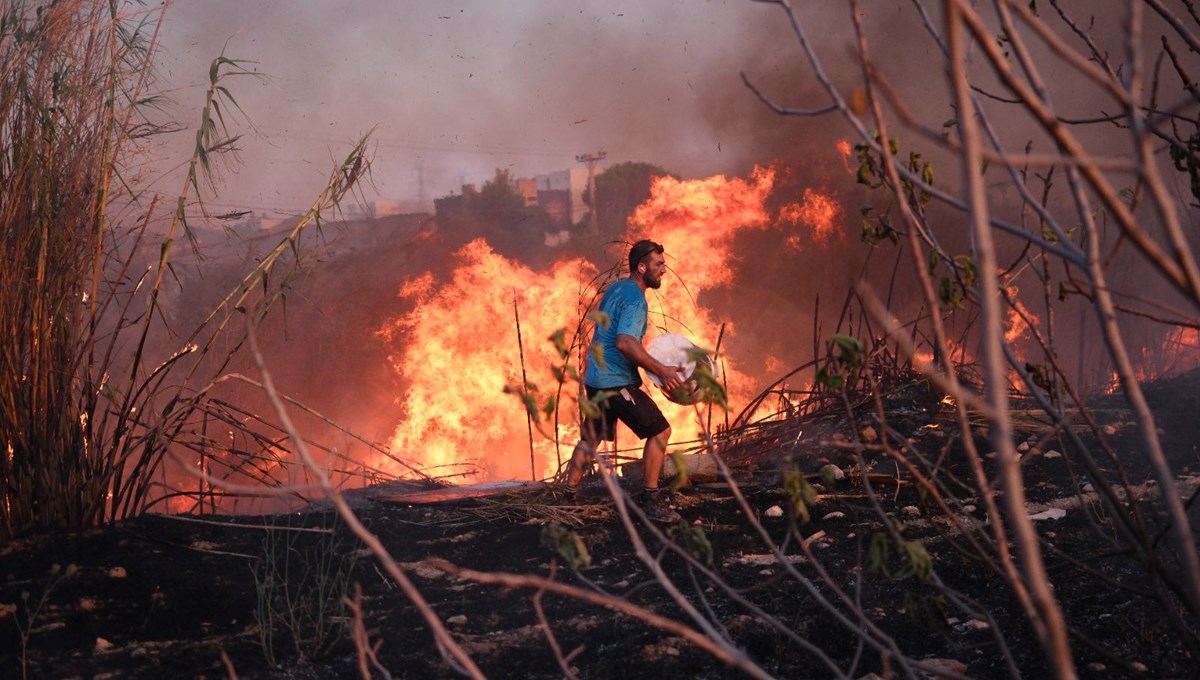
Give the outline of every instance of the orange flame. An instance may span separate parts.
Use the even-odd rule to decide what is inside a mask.
[[[523,346],[527,379],[547,390],[556,383],[550,369],[560,361],[547,338],[559,328],[577,326],[579,300],[588,298],[585,282],[594,278],[595,269],[581,260],[561,261],[543,275],[498,255],[481,238],[466,245],[455,254],[458,264],[450,281],[434,291],[430,275],[408,283],[400,294],[416,300],[416,308],[380,331],[386,339],[404,339],[401,351],[393,359],[394,368],[409,384],[402,400],[405,418],[396,428],[391,442],[393,453],[438,475],[453,472],[492,479],[523,478],[531,474],[528,432],[521,404],[503,388],[522,383],[521,351]],[[540,442],[532,465],[535,477],[553,466],[553,446]],[[521,347],[518,343],[514,300],[521,317]],[[570,440],[575,422],[566,423],[561,434]],[[462,469],[463,464],[478,466],[475,470]]]
[[[1014,343],[1029,331],[1030,327],[1039,323],[1038,317],[1030,312],[1026,306],[1019,300],[1019,290],[1017,286],[1011,284],[1004,286],[1012,305],[1006,318],[1004,337],[1005,341],[1010,344]]]
[[[449,281],[439,286],[430,274],[407,282],[400,294],[416,303],[413,311],[389,323],[379,334],[398,348],[391,361],[408,386],[400,401],[404,414],[391,439],[394,454],[435,474],[451,472],[476,479],[503,479],[553,475],[559,460],[553,444],[538,437],[531,466],[528,428],[519,400],[504,392],[505,386],[521,384],[522,372],[514,312],[514,296],[520,316],[527,380],[546,391],[557,384],[550,370],[561,362],[547,337],[560,328],[577,329],[596,295],[586,282],[595,279],[598,268],[582,260],[559,261],[547,272],[539,273],[494,253],[484,240],[475,240],[456,253],[457,265]],[[626,243],[648,237],[663,244],[676,279],[667,278],[662,289],[647,291],[650,315],[647,339],[664,332],[680,332],[701,347],[715,350],[722,325],[695,301],[705,291],[734,282],[732,244],[737,233],[774,227],[764,203],[775,185],[775,170],[756,167],[749,179],[717,177],[685,181],[664,177],[653,181],[650,198],[631,216]],[[699,438],[703,428],[694,408],[668,403],[656,389],[648,388],[672,424],[672,442],[678,444]],[[576,385],[567,384],[561,397],[559,438],[568,451],[577,438]],[[749,396],[750,379],[722,357],[722,371],[732,405]],[[622,447],[637,438],[618,432]],[[732,327],[726,324],[724,343],[734,335]],[[400,474],[401,470],[380,465],[385,471]]]
[[[829,195],[820,193],[810,188],[805,188],[802,203],[789,203],[780,210],[780,219],[795,224],[803,224],[811,229],[812,240],[819,244],[825,243],[836,230],[839,220],[842,216],[841,206]],[[798,235],[794,234],[788,238],[789,245],[795,249],[799,249],[800,240]]]
[[[842,139],[835,143],[835,147],[839,153],[847,172],[854,172],[851,165],[852,148],[850,142],[846,139]]]

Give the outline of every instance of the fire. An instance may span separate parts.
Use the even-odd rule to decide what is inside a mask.
[[[457,474],[477,481],[551,476],[560,461],[553,443],[536,433],[532,463],[524,408],[503,388],[523,382],[515,316],[519,313],[526,379],[540,388],[539,401],[558,385],[550,369],[561,363],[548,337],[557,330],[583,328],[583,343],[591,334],[583,321],[597,294],[587,282],[595,280],[601,268],[582,260],[563,260],[541,273],[496,254],[484,240],[475,240],[455,254],[456,268],[445,283],[427,275],[408,281],[399,294],[415,304],[412,311],[386,324],[379,335],[397,348],[391,362],[406,386],[399,403],[404,413],[392,436],[391,447],[396,455],[435,475]],[[715,349],[723,325],[695,301],[707,290],[732,284],[737,258],[732,243],[739,232],[777,227],[764,204],[775,186],[775,170],[757,167],[748,179],[719,176],[699,180],[655,179],[649,199],[631,217],[624,241],[650,238],[663,244],[675,278],[668,276],[661,289],[647,291],[650,315],[647,339],[663,332],[678,332],[704,348]],[[705,424],[693,408],[668,403],[656,389],[648,388],[671,423],[673,444],[698,440]],[[576,398],[578,386],[567,382],[560,397],[558,435],[564,460],[578,436]],[[732,403],[749,398],[752,381],[722,356],[721,371]],[[622,428],[618,433],[618,445],[627,449],[637,439]],[[723,343],[731,342],[735,330],[726,322]],[[829,202],[823,209],[837,215],[836,203]],[[806,192],[804,205],[820,203]],[[384,472],[403,474],[403,470],[384,468]]]
[[[835,143],[835,147],[841,157],[846,170],[850,173],[854,172],[851,165],[852,149],[850,142],[846,139],[842,139]]]
[[[813,241],[819,244],[826,242],[832,234],[836,233],[836,228],[842,215],[842,210],[838,202],[829,195],[820,193],[810,188],[805,188],[802,203],[789,203],[780,210],[780,220],[795,224],[802,224],[810,228]],[[798,235],[794,234],[788,238],[789,246],[799,250],[800,240]]]
[[[402,349],[393,359],[394,368],[408,384],[401,401],[406,416],[395,430],[390,446],[395,453],[434,474],[456,473],[493,479],[528,478],[531,474],[529,435],[522,408],[512,396],[504,393],[505,386],[522,384],[521,352],[523,347],[527,380],[548,391],[556,385],[551,369],[559,360],[547,338],[559,328],[575,328],[580,317],[579,300],[590,297],[584,282],[594,278],[595,268],[580,260],[559,261],[548,273],[538,273],[494,253],[484,240],[474,240],[454,255],[458,265],[449,281],[436,290],[429,275],[408,283],[400,294],[416,302],[414,309],[380,331],[385,339],[398,341],[403,333]],[[535,435],[534,475],[539,476],[557,467],[553,446]],[[575,417],[566,417],[560,435],[573,446]],[[520,314],[521,340],[518,345],[516,314]],[[567,385],[565,397],[575,389]]]
[[[701,180],[680,180],[670,177],[657,178],[651,187],[651,197],[638,208],[630,220],[629,242],[645,237],[662,243],[668,255],[668,266],[682,268],[681,275],[694,292],[729,284],[733,277],[728,251],[736,234],[744,229],[764,229],[771,223],[763,203],[774,187],[775,173],[774,169],[755,167],[750,181],[716,176]],[[678,294],[667,297],[684,298]]]
[[[1135,379],[1140,382],[1148,381],[1187,371],[1200,365],[1200,329],[1184,326],[1177,326],[1168,331],[1156,347],[1143,347],[1130,358],[1134,360],[1133,370]],[[1120,386],[1119,373],[1112,371],[1108,385],[1103,389],[1107,393],[1114,393]]]
[[[1038,318],[1029,311],[1019,298],[1019,289],[1013,283],[1005,286],[1008,297],[1012,304],[1006,319],[1004,337],[1005,341],[1010,344],[1014,343],[1028,331],[1030,327],[1039,323]]]

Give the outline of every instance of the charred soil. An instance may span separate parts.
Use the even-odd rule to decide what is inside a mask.
[[[357,514],[397,562],[481,671],[491,678],[564,677],[555,647],[579,678],[740,677],[746,675],[679,636],[609,607],[521,585],[497,586],[445,571],[444,562],[474,571],[554,579],[699,628],[646,565],[652,561],[714,630],[770,675],[795,678],[868,675],[904,671],[904,661],[855,635],[867,622],[909,660],[937,659],[969,677],[1048,676],[1044,655],[1017,599],[998,574],[971,551],[968,535],[989,520],[966,483],[956,517],[942,513],[893,460],[867,452],[859,465],[848,442],[866,426],[833,413],[809,418],[792,440],[764,431],[730,451],[757,450],[737,460],[737,491],[721,481],[693,484],[677,493],[681,525],[653,528],[634,517],[632,528],[647,550],[640,556],[614,501],[597,478],[565,504],[536,483],[478,497],[432,503],[412,501],[409,487],[383,487],[351,495]],[[358,653],[348,634],[354,618],[337,603],[361,589],[361,621],[378,656],[374,677],[439,678],[460,676],[440,653],[428,626],[414,605],[332,510],[318,508],[280,516],[182,518],[150,515],[94,530],[29,535],[0,548],[0,676],[39,678],[323,678],[360,677]],[[1136,594],[1145,577],[1107,541],[1109,519],[1066,456],[1041,438],[1047,429],[1031,417],[1021,431],[1030,512],[1062,510],[1061,517],[1036,522],[1057,595],[1073,630],[1076,661],[1084,677],[1185,677],[1196,663],[1167,631],[1158,601]],[[971,479],[949,410],[912,387],[890,393],[886,407],[914,444],[944,460],[940,474]],[[1162,390],[1157,415],[1176,456],[1195,456],[1195,409],[1178,404],[1200,393],[1194,374],[1189,382]],[[1115,441],[1135,451],[1137,430],[1115,403],[1106,420]],[[805,474],[817,495],[800,510],[782,480],[790,468]],[[930,574],[904,544],[886,540],[884,517],[929,558]],[[570,567],[582,544],[591,562]],[[1132,466],[1127,472],[1139,485],[1147,479]],[[1148,522],[1159,521],[1151,503],[1146,504]]]

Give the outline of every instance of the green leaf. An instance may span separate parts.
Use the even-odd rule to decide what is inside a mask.
[[[574,569],[585,569],[591,565],[591,556],[584,542],[577,533],[558,522],[552,522],[544,527],[541,534],[541,544],[553,550],[560,556]]]
[[[867,164],[863,163],[859,167],[856,174],[856,183],[870,186],[872,185],[871,174],[870,170]]]
[[[843,376],[836,374],[831,374],[823,368],[817,371],[816,378],[817,382],[824,385],[831,390],[839,390],[845,385],[845,380]]]
[[[806,525],[810,520],[809,506],[816,500],[816,491],[808,482],[805,476],[796,469],[785,471],[783,479],[784,490],[788,497],[792,507],[801,523]]]
[[[687,485],[688,475],[684,454],[680,451],[676,450],[669,454],[675,466],[677,473],[670,485],[672,491],[677,491]]]
[[[611,325],[611,320],[608,314],[601,311],[597,310],[592,312],[588,315],[588,319],[597,326],[607,329]]]
[[[882,575],[886,578],[890,578],[891,574],[887,564],[889,557],[889,541],[887,535],[882,532],[875,532],[871,537],[868,548],[867,559],[868,570]]]
[[[680,546],[698,561],[708,566],[712,565],[714,553],[713,548],[702,526],[686,524],[676,524],[669,529],[668,534],[674,543]]]
[[[566,358],[569,354],[569,347],[567,346],[566,333],[565,328],[559,328],[549,338],[555,347],[561,359],[562,358]]]
[[[960,310],[965,309],[962,300],[961,292],[950,277],[945,276],[940,279],[938,292],[939,298],[943,304],[950,308]]]
[[[606,369],[606,363],[603,357],[603,347],[599,343],[593,342],[589,348],[589,354],[591,359],[596,365],[602,369]]]

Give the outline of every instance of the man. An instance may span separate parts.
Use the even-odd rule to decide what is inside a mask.
[[[585,387],[589,401],[601,393],[608,394],[599,406],[601,412],[599,418],[586,418],[581,426],[581,440],[574,449],[567,471],[567,491],[573,494],[577,489],[600,441],[614,441],[616,421],[624,422],[638,437],[646,440],[643,451],[644,487],[639,498],[639,504],[650,519],[659,522],[675,522],[681,517],[671,508],[668,493],[659,489],[659,479],[671,430],[669,424],[651,397],[643,390],[639,367],[657,376],[667,390],[675,390],[683,384],[677,367],[665,365],[653,358],[642,345],[649,313],[644,291],[659,288],[666,270],[664,250],[660,244],[647,240],[640,240],[631,247],[628,257],[629,276],[609,286],[603,294],[598,309],[608,315],[609,323],[596,325],[584,377]],[[592,359],[597,345],[603,362]]]

